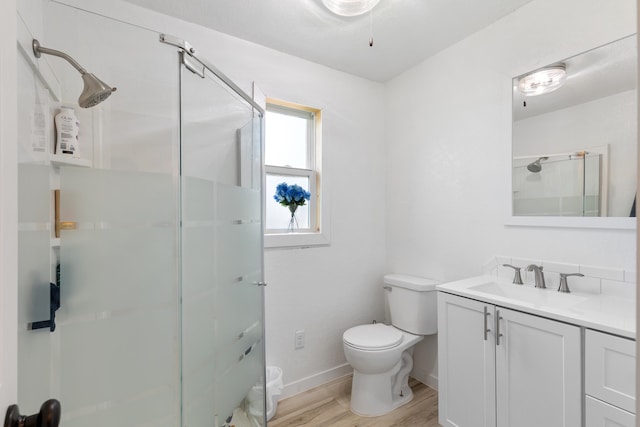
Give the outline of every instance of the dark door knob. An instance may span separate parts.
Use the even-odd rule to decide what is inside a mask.
[[[61,406],[59,401],[55,399],[49,399],[43,403],[38,413],[30,416],[20,415],[19,409],[17,405],[11,405],[7,410],[4,425],[4,427],[58,427],[60,422],[61,414]]]

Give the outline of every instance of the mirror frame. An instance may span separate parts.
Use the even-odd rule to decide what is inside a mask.
[[[593,229],[628,230],[633,231],[637,229],[637,217],[598,217],[526,216],[519,216],[513,215],[513,178],[512,174],[513,166],[513,110],[510,106],[509,125],[509,156],[507,160],[508,167],[505,168],[508,185],[508,189],[507,200],[505,208],[506,215],[505,226],[524,227],[576,228]],[[513,76],[508,79],[508,89],[507,93],[509,94],[508,105],[512,106],[513,102]],[[515,73],[514,76],[524,75],[530,69],[519,73]],[[633,33],[621,38],[629,37],[635,34],[638,38],[638,33]],[[637,90],[639,102],[640,100],[640,91]],[[640,173],[638,161],[636,167]],[[638,137],[640,137],[640,128],[638,132]],[[638,144],[638,138],[636,138],[636,144]],[[619,39],[610,41],[614,42]]]

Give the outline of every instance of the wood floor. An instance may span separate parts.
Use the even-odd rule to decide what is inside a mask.
[[[366,417],[359,417],[351,412],[349,408],[351,385],[351,376],[349,375],[308,391],[280,401],[275,416],[268,422],[268,427],[296,427],[301,426],[324,427],[368,427],[372,426],[381,427],[407,427],[411,426],[428,427],[438,427],[437,417],[437,392],[416,380],[410,379],[410,385],[414,394],[413,400],[407,404],[383,416],[370,418]]]

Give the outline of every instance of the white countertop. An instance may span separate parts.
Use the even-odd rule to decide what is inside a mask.
[[[512,309],[525,312],[576,325],[633,339],[636,339],[636,318],[635,301],[627,298],[605,294],[595,294],[574,292],[567,294],[559,293],[554,289],[543,289],[535,288],[531,285],[515,285],[496,276],[479,276],[438,285],[436,290],[474,299]]]

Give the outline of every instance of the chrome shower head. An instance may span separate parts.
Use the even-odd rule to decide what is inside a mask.
[[[535,173],[539,173],[542,170],[541,161],[546,160],[548,160],[548,157],[540,157],[535,161],[527,165],[527,169],[531,172]]]
[[[86,73],[81,76],[84,82],[84,88],[78,100],[80,107],[85,108],[89,108],[98,104],[107,99],[116,88],[112,88],[99,79],[94,75],[90,73]]]
[[[100,103],[109,97],[112,92],[116,91],[116,88],[112,88],[92,74],[88,72],[82,67],[70,56],[60,51],[42,47],[37,39],[33,39],[32,46],[33,51],[36,58],[40,58],[42,53],[60,57],[68,61],[74,68],[81,73],[84,84],[84,88],[78,100],[80,107],[85,108],[90,108]]]

